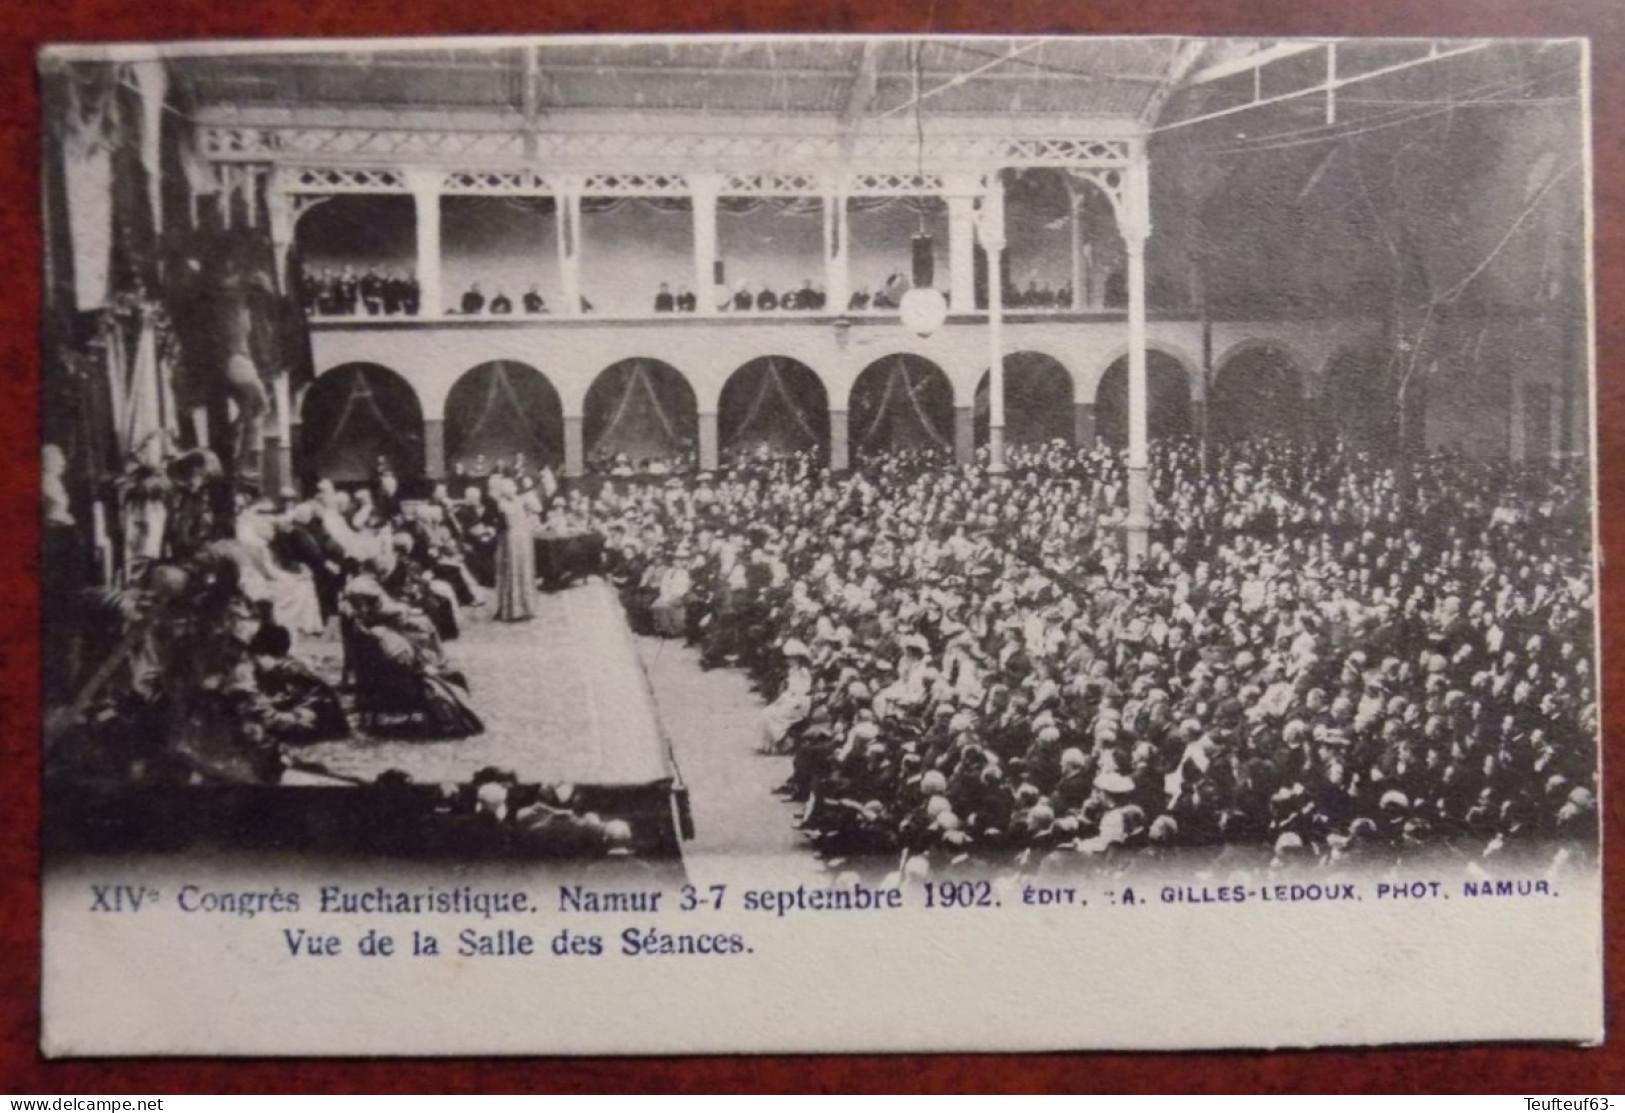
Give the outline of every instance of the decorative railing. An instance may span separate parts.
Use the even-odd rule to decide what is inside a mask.
[[[613,165],[638,168],[623,173],[648,174],[657,170],[677,174],[707,169],[745,177],[768,173],[803,177],[797,192],[809,187],[833,165],[902,169],[918,165],[974,170],[996,167],[1056,167],[1080,169],[1122,168],[1133,162],[1136,140],[1060,136],[1038,137],[965,135],[927,136],[922,144],[913,135],[807,136],[768,134],[698,134],[686,132],[551,133],[517,130],[460,130],[395,127],[205,124],[199,126],[201,153],[216,162],[378,162],[452,164],[467,171],[518,169],[521,163],[602,172]]]

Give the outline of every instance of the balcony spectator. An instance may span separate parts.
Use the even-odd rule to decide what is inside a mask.
[[[357,286],[361,305],[367,316],[379,316],[384,310],[384,278],[374,270],[370,268],[358,278]]]

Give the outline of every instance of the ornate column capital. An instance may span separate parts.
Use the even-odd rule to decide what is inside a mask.
[[[986,194],[988,181],[997,179],[997,170],[987,171],[964,171],[948,172],[943,175],[943,196],[950,199],[974,199]]]
[[[717,172],[701,171],[685,173],[685,177],[688,185],[690,195],[697,199],[705,198],[714,200],[720,195],[725,176]]]
[[[442,190],[446,174],[445,170],[439,167],[405,167],[401,172],[401,177],[408,190],[415,196],[422,197],[439,194]]]

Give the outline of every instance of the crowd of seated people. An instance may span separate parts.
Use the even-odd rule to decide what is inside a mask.
[[[503,316],[518,313],[525,315],[541,315],[549,312],[549,308],[537,284],[532,283],[516,301],[500,286],[488,298],[480,283],[476,281],[459,297],[455,312],[465,316],[488,315]],[[583,311],[590,310],[591,306],[582,298]]]
[[[470,700],[467,679],[450,663],[443,646],[461,636],[467,610],[491,605],[495,576],[495,554],[503,524],[492,490],[493,476],[513,477],[521,499],[538,526],[558,484],[550,469],[533,467],[522,453],[495,463],[481,457],[456,465],[447,481],[434,484],[424,497],[407,498],[389,464],[382,459],[371,481],[348,490],[319,479],[311,497],[278,506],[265,499],[250,504],[239,516],[233,550],[245,599],[265,613],[289,648],[336,626],[343,649],[344,682],[353,689],[355,709],[366,721],[451,739],[478,733],[484,728]]]
[[[82,611],[58,629],[85,645],[62,689],[51,697],[46,777],[53,791],[215,784],[347,784],[346,822],[319,816],[288,835],[315,844],[408,855],[555,857],[596,860],[607,870],[648,871],[640,857],[661,851],[653,836],[605,807],[603,794],[562,784],[524,784],[510,771],[486,767],[462,783],[416,783],[397,767],[362,782],[337,758],[380,741],[456,740],[487,729],[465,676],[446,649],[463,634],[467,613],[492,604],[493,562],[502,515],[494,503],[499,481],[514,483],[539,526],[559,484],[550,470],[518,454],[495,461],[477,455],[438,485],[403,487],[383,458],[368,481],[350,486],[319,479],[305,499],[266,499],[247,484],[229,485],[212,453],[197,450],[153,461],[160,527],[144,563],[131,567],[127,582],[87,594]],[[245,834],[204,809],[134,837],[178,845],[196,839],[229,841]],[[103,819],[60,837],[102,843],[129,836]],[[66,498],[45,483],[60,518]],[[569,521],[563,505],[551,521]]]
[[[385,466],[368,485],[346,492],[327,480],[319,481],[312,497],[278,509],[265,505],[259,511],[268,554],[264,583],[275,614],[297,635],[317,635],[336,621],[343,650],[344,679],[354,690],[356,711],[367,721],[452,739],[478,733],[484,728],[471,703],[466,679],[448,662],[443,646],[460,635],[464,609],[485,604],[486,591],[473,575],[460,525],[445,499],[411,500],[403,498],[397,477]]]
[[[1024,288],[1012,282],[1005,284],[1002,291],[1003,305],[1006,309],[1034,309],[1071,308],[1073,304],[1073,292],[1070,281],[1054,288],[1046,281],[1033,277]],[[858,286],[849,297],[848,309],[852,311],[886,311],[900,308],[903,295],[912,288],[907,276],[900,272],[895,272],[873,290],[867,286]],[[986,309],[985,295],[979,299],[979,308]]]
[[[588,454],[585,464],[586,473],[616,478],[655,477],[686,473],[694,468],[697,457],[693,444],[685,440],[669,455],[638,455],[601,449]]]
[[[85,710],[52,767],[76,775],[186,783],[193,779],[274,782],[304,747],[348,736],[354,724],[437,738],[462,738],[484,730],[464,678],[448,661],[443,645],[458,636],[463,608],[482,605],[487,593],[472,572],[467,543],[446,499],[406,500],[388,467],[352,494],[323,480],[309,499],[278,501],[225,485],[213,454],[198,448],[153,465],[164,473],[154,544],[123,585],[92,593],[73,633],[89,647],[85,659],[121,661],[117,638],[144,646],[129,671],[91,672],[72,683]],[[342,662],[328,656],[328,647],[342,648]]]
[[[662,282],[659,286],[653,302],[653,308],[656,313],[682,312],[696,312],[698,298],[689,287],[680,285],[674,291],[668,283]]]
[[[817,311],[825,308],[827,299],[824,289],[806,278],[800,287],[780,292],[765,283],[757,283],[743,280],[736,284],[732,293],[719,307],[732,312],[769,311]]]
[[[304,309],[307,315],[334,316],[414,316],[420,312],[420,293],[417,279],[403,268],[366,267],[358,271],[353,265],[339,268],[326,267],[315,270],[307,268],[303,278]]]
[[[403,268],[348,267],[307,269],[303,280],[306,315],[335,316],[413,316],[421,312],[418,280]],[[798,287],[780,292],[765,283],[741,281],[719,301],[718,309],[729,312],[778,311],[820,312],[828,306],[825,289],[808,278]],[[488,293],[479,281],[471,283],[449,311],[466,316],[545,315],[552,310],[535,283],[515,298],[500,286]],[[1073,307],[1073,292],[1069,282],[1056,287],[1034,277],[1024,287],[1008,282],[1003,291],[1004,306],[1015,309]],[[903,272],[894,272],[874,288],[860,285],[849,295],[848,311],[896,310],[911,285]],[[691,313],[697,310],[698,296],[688,287],[661,282],[651,305],[655,313]],[[590,313],[594,306],[583,296],[581,311]]]
[[[1056,308],[1071,308],[1073,304],[1073,292],[1070,280],[1055,288],[1046,280],[1035,277],[1030,278],[1024,287],[1018,287],[1013,283],[1006,286],[1003,292],[1004,306],[1014,309],[1037,308],[1041,309]]]
[[[402,843],[419,846],[426,828],[435,850],[463,860],[488,857],[555,858],[598,862],[644,875],[655,867],[636,858],[639,852],[633,827],[627,820],[595,811],[572,782],[535,785],[522,784],[510,770],[492,766],[481,769],[438,802],[432,815],[400,834]],[[591,879],[602,867],[588,866],[582,879]]]
[[[1593,585],[1584,477],[1562,467],[1484,464],[1446,455],[1419,461],[1403,483],[1392,462],[1336,444],[1257,440],[1220,449],[1206,467],[1192,442],[1158,443],[1153,460],[1154,522],[1147,559],[1130,570],[1121,543],[1127,480],[1120,456],[1104,448],[1015,450],[1005,476],[906,455],[883,457],[848,475],[830,475],[798,456],[714,476],[606,491],[576,511],[604,533],[610,562],[637,627],[697,644],[706,665],[743,667],[769,702],[761,721],[760,749],[793,757],[784,793],[803,805],[801,830],[830,857],[906,855],[930,868],[1012,862],[1027,868],[1205,852],[1278,865],[1386,861],[1425,849],[1479,861],[1558,839],[1585,846],[1596,836],[1596,682],[1592,662]]]
[[[851,311],[874,311],[895,310],[900,307],[903,295],[912,287],[908,277],[901,272],[892,272],[873,292],[868,286],[859,285],[850,294],[847,309]]]

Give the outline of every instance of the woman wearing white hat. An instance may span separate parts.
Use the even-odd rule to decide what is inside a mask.
[[[809,649],[800,640],[792,638],[785,643],[782,652],[787,662],[787,671],[783,687],[775,700],[763,711],[760,722],[760,736],[758,752],[764,754],[781,754],[786,752],[786,741],[791,729],[806,719],[811,709],[812,675],[808,666]]]

